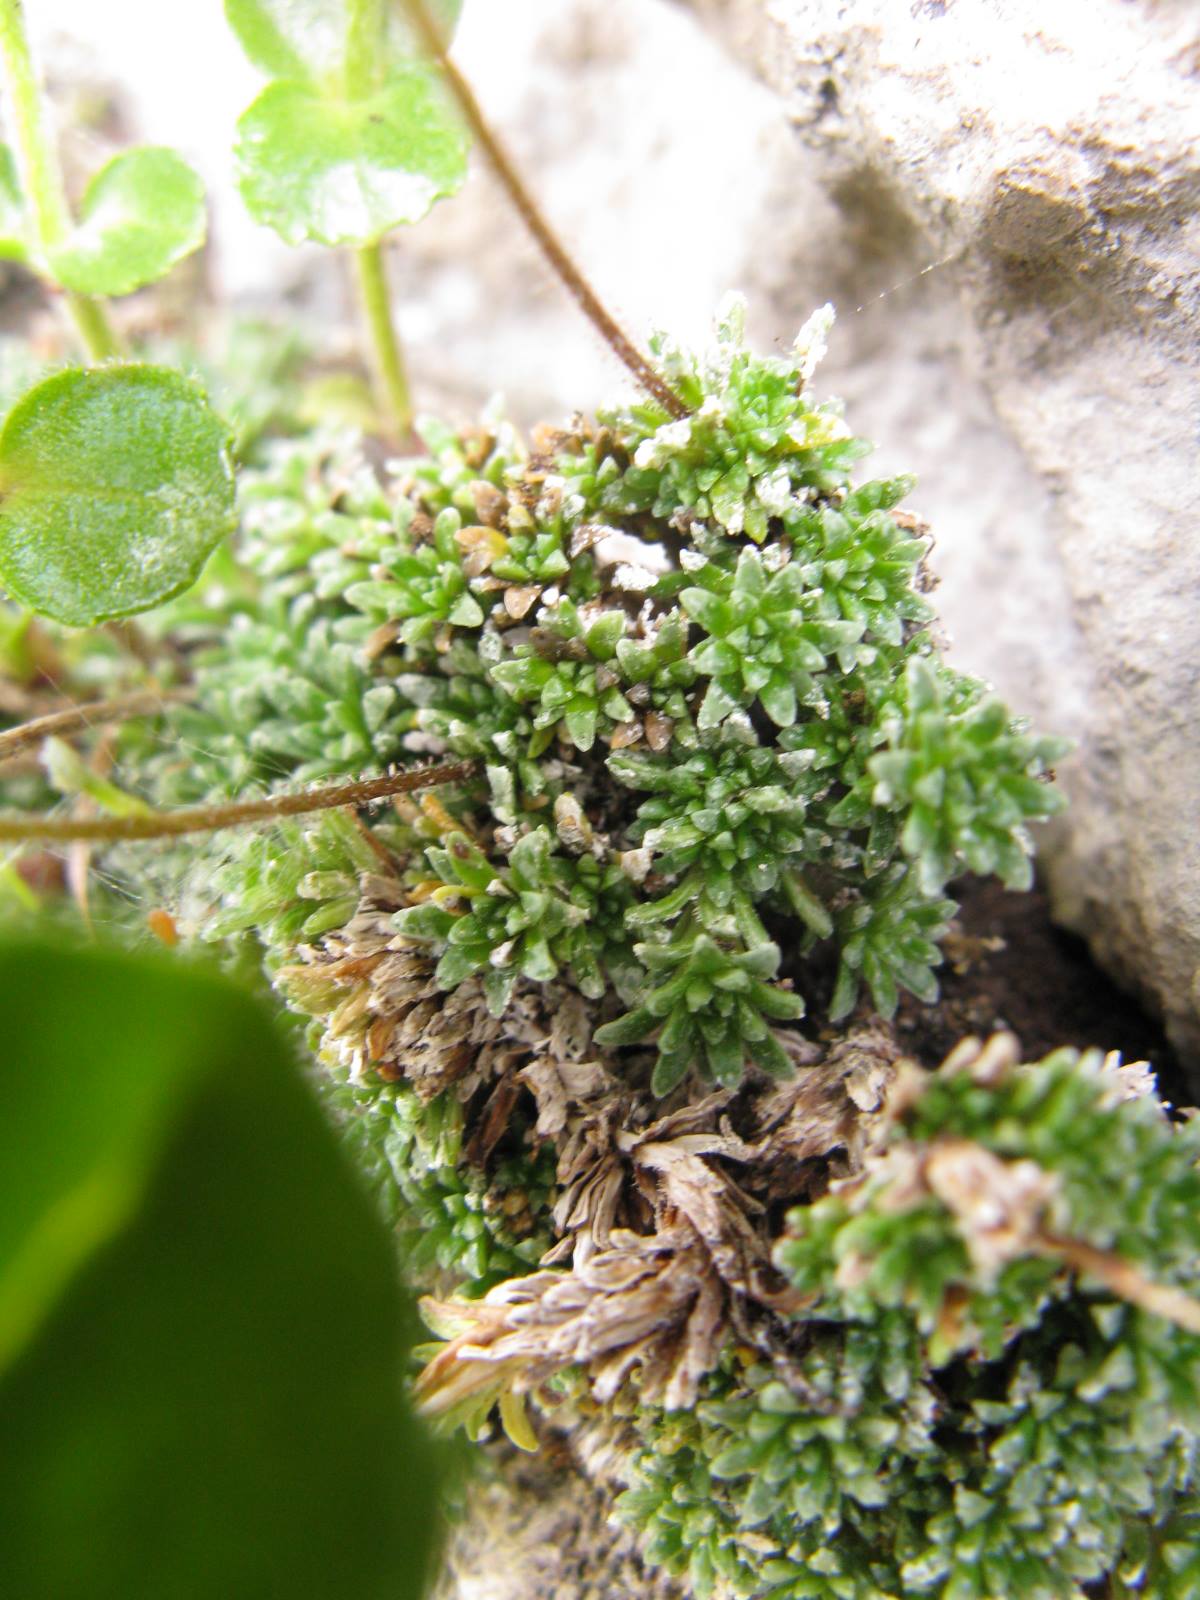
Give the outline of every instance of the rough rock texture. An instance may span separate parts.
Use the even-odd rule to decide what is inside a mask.
[[[501,1451],[467,1492],[468,1515],[451,1530],[441,1579],[432,1600],[633,1600],[687,1600],[682,1589],[665,1574],[649,1572],[638,1556],[633,1534],[610,1523],[612,1491],[586,1478],[566,1452],[548,1442],[536,1456],[521,1457],[511,1450]]]
[[[965,657],[990,627],[994,606],[1022,608],[1026,631],[1016,659],[988,665],[1012,698],[1076,733],[1082,748],[1062,774],[1073,804],[1047,855],[1057,915],[1087,936],[1100,960],[1151,998],[1194,1063],[1200,1051],[1200,746],[1193,721],[1200,682],[1200,562],[1197,419],[1200,414],[1200,154],[1200,19],[1192,5],[1090,0],[1048,7],[1035,0],[923,0],[910,6],[882,0],[695,0],[700,10],[780,94],[820,184],[898,266],[923,259],[953,262],[953,286],[914,315],[898,305],[867,364],[876,382],[886,368],[902,392],[916,366],[931,362],[944,378],[944,453],[930,476],[957,479],[967,504],[997,456],[1007,460],[1015,521],[1001,543],[1002,562],[971,553],[972,576],[952,606]],[[973,442],[956,417],[955,378],[966,369],[968,409],[982,389],[995,411]],[[877,431],[893,449],[903,444],[905,401],[898,397],[881,410]],[[1056,681],[1061,648],[1070,651],[1068,682]]]

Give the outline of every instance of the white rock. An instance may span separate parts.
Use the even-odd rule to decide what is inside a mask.
[[[1047,842],[1047,871],[1058,916],[1087,936],[1100,960],[1157,1004],[1182,1050],[1200,1056],[1200,521],[1200,326],[1200,38],[1194,5],[1113,0],[994,0],[988,5],[956,0],[694,0],[782,96],[817,181],[844,211],[834,237],[860,232],[864,259],[847,265],[847,287],[914,262],[939,262],[915,297],[902,290],[879,303],[842,379],[855,423],[885,442],[886,461],[923,456],[920,501],[934,522],[944,612],[958,638],[960,663],[981,667],[1017,705],[1080,738],[1080,751],[1062,770],[1072,809]]]

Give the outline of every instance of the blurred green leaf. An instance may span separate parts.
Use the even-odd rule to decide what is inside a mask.
[[[328,96],[308,84],[281,81],[268,86],[240,119],[237,152],[241,193],[253,217],[275,229],[289,244],[309,239],[329,245],[368,245],[397,225],[420,220],[438,198],[454,193],[462,184],[467,170],[467,137],[433,67],[412,61],[390,74],[386,89],[355,102]]]
[[[122,152],[106,164],[91,181],[82,200],[79,224],[62,244],[49,253],[49,265],[57,281],[64,287],[86,295],[115,296],[127,294],[164,276],[174,265],[203,244],[207,227],[202,180],[181,157],[167,148],[145,147]]]
[[[421,1593],[435,1518],[431,1448],[400,1403],[403,1315],[390,1242],[260,1007],[223,980],[158,959],[33,944],[0,946],[0,1022],[5,1040],[5,1112],[0,1133],[0,1593],[28,1600],[213,1600],[259,1600],[275,1595],[325,1600],[415,1600]]]
[[[49,782],[62,796],[86,795],[110,815],[125,816],[148,813],[151,808],[141,799],[126,792],[96,769],[67,741],[56,737],[48,737],[41,746],[41,761]]]
[[[345,0],[225,0],[225,16],[251,62],[267,75],[288,79],[304,79],[311,75],[320,77],[340,65],[346,31]]]
[[[226,17],[250,60],[265,73],[276,78],[328,82],[342,72],[350,18],[348,0],[225,0]],[[409,25],[403,20],[403,7],[390,0],[383,0],[388,55],[393,61],[418,52]],[[429,12],[441,21],[447,42],[454,31],[463,0],[427,0]]]
[[[0,145],[0,258],[24,260],[28,252],[28,220],[13,153],[7,145]]]
[[[62,371],[34,387],[11,411],[0,435],[0,580],[17,601],[62,623],[85,625],[142,611],[182,591],[194,581],[207,557],[234,524],[234,480],[226,430],[197,385],[175,372],[145,364]]]

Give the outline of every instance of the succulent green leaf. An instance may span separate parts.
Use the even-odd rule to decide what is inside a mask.
[[[657,1024],[657,1019],[648,1011],[643,1008],[634,1011],[612,1022],[606,1023],[595,1031],[596,1041],[608,1048],[616,1048],[638,1042],[651,1032]]]
[[[6,145],[0,145],[0,259],[24,260],[28,253],[28,218],[19,182],[15,160],[11,149]]]
[[[234,515],[234,481],[227,432],[198,385],[169,369],[133,363],[90,370],[69,369],[39,383],[11,411],[0,434],[0,580],[15,600],[58,621],[79,627],[143,611],[181,592],[193,582],[216,545],[231,531]]]
[[[350,100],[327,94],[309,83],[279,81],[268,86],[239,120],[236,152],[241,192],[251,214],[293,245],[307,239],[334,246],[369,245],[400,224],[419,221],[439,198],[456,192],[466,176],[467,137],[433,67],[411,61],[389,75],[386,87],[366,98]]]
[[[811,891],[798,872],[792,871],[784,874],[782,880],[785,893],[793,910],[799,919],[819,938],[827,938],[833,932],[833,920],[824,904]]]
[[[0,1017],[8,1069],[0,1148],[0,1495],[5,1505],[0,1590],[30,1600],[112,1600],[142,1591],[188,1600],[275,1590],[331,1600],[349,1593],[417,1600],[428,1561],[435,1475],[430,1446],[402,1406],[397,1376],[404,1357],[405,1309],[397,1290],[390,1241],[278,1036],[256,1003],[222,979],[167,961],[30,943],[0,948]]]
[[[684,1080],[691,1065],[691,1054],[688,1049],[673,1053],[661,1053],[656,1062],[651,1079],[651,1088],[653,1093],[660,1098],[669,1094]]]
[[[114,296],[127,294],[164,276],[175,264],[204,244],[206,229],[204,190],[200,178],[180,156],[167,148],[145,147],[122,152],[105,165],[92,179],[84,195],[77,227],[49,253],[48,263],[57,281],[65,288],[87,295]]]
[[[760,697],[763,708],[774,723],[779,727],[790,726],[795,722],[797,709],[795,689],[788,679],[780,675],[772,678],[761,690]]]
[[[275,78],[329,80],[342,72],[352,6],[345,0],[225,0],[226,18],[250,60],[265,73]],[[421,52],[399,0],[383,0],[384,43],[389,63]],[[462,8],[462,0],[424,0],[430,13],[441,25],[443,37],[449,43]]]
[[[620,611],[604,612],[586,631],[585,638],[589,652],[598,659],[607,660],[613,656],[626,628],[626,616]]]

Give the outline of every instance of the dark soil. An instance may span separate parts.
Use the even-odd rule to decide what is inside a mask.
[[[1190,1085],[1159,1024],[1094,964],[1083,941],[1053,925],[1045,895],[1038,889],[1028,893],[1008,892],[992,881],[969,879],[954,886],[961,903],[955,930],[944,943],[945,963],[939,971],[942,999],[931,1008],[905,996],[895,1023],[902,1043],[923,1063],[934,1066],[964,1035],[985,1035],[1003,1028],[1018,1036],[1026,1059],[1037,1059],[1061,1045],[1119,1051],[1125,1061],[1148,1060],[1157,1075],[1160,1095],[1176,1107],[1197,1101],[1197,1084]]]

